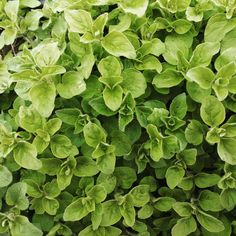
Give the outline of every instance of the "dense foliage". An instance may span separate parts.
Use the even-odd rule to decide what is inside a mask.
[[[25,236],[57,235],[102,236],[134,235],[145,236],[169,235],[178,236],[194,235],[213,236],[228,236],[236,234],[236,95],[236,31],[236,0],[53,0],[16,0],[10,1],[0,0],[0,109],[0,235]]]

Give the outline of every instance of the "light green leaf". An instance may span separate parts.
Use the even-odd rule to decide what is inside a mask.
[[[232,137],[234,138],[221,138],[219,144],[217,146],[217,151],[221,159],[227,163],[232,164],[230,165],[235,165],[236,163],[236,159],[235,155],[236,147],[235,143],[236,141],[236,137]]]
[[[122,56],[126,57],[130,59],[134,59],[136,58],[136,54],[135,50],[133,46],[126,36],[122,33],[113,31],[104,37],[101,42],[105,50],[112,55],[118,57]]]
[[[61,53],[58,47],[58,42],[51,42],[43,41],[43,42],[38,45],[38,46],[33,48],[32,51],[32,55],[34,58],[36,64],[41,68],[55,65],[59,58],[61,54]]]
[[[6,2],[5,7],[4,9],[6,14],[12,22],[16,22],[17,21],[17,17],[19,8],[19,1],[17,0],[13,0],[15,1],[10,1]]]
[[[210,126],[217,126],[221,124],[225,119],[225,109],[223,105],[218,99],[213,96],[208,96],[203,102],[200,109],[200,113],[201,117],[206,124]]]
[[[105,200],[107,195],[106,190],[103,186],[97,185],[96,185],[87,192],[87,196],[91,197],[95,202],[96,204],[100,203]]]
[[[136,214],[134,206],[133,206],[131,201],[128,199],[127,198],[121,206],[120,205],[120,210],[121,214],[124,218],[125,223],[130,227],[132,227],[135,223],[135,218]]]
[[[98,169],[95,162],[93,161],[91,157],[79,157],[77,160],[77,166],[75,170],[74,171],[74,175],[79,176],[77,177],[82,177],[93,176],[97,174],[98,173]]]
[[[1,60],[1,57],[0,59],[0,94],[2,94],[5,90],[9,88],[12,82],[11,78],[10,77],[10,73],[8,71],[7,66],[5,62]]]
[[[119,3],[120,7],[127,13],[131,13],[137,15],[138,17],[142,17],[145,13],[146,10],[148,6],[149,1],[147,0],[137,0],[129,1],[121,0]]]
[[[207,89],[203,89],[201,86],[194,82],[187,81],[187,85],[186,88],[189,95],[191,99],[199,103],[202,103],[205,99],[205,97],[207,97],[212,94],[211,93],[212,89],[211,88]]]
[[[56,95],[56,89],[54,84],[52,83],[42,82],[44,83],[41,83],[32,87],[29,93],[31,101],[33,106],[39,113],[41,115],[44,117],[49,117],[51,114],[54,108],[54,103]]]
[[[176,201],[174,198],[168,197],[160,197],[156,199],[155,200],[154,207],[158,210],[162,212],[166,212],[170,210],[171,210],[173,205]]]
[[[127,69],[122,72],[123,79],[122,86],[124,90],[124,92],[130,92],[134,99],[135,98],[139,97],[144,94],[147,87],[147,83],[145,78],[142,73],[137,70],[130,68],[131,69]]]
[[[135,187],[129,192],[130,197],[131,196],[133,204],[136,207],[141,207],[148,203],[150,199],[149,190],[149,186],[147,185],[139,185]]]
[[[83,131],[86,143],[90,146],[92,147],[96,147],[100,142],[105,142],[106,138],[106,134],[104,130],[101,127],[94,123],[90,122],[84,126]]]
[[[184,77],[178,72],[172,69],[168,69],[166,70],[160,74],[155,76],[152,83],[158,88],[170,88],[176,86],[181,83],[184,79]]]
[[[55,199],[51,199],[44,197],[42,200],[42,205],[44,210],[50,215],[56,215],[56,213],[59,207],[59,202]]]
[[[220,48],[220,43],[218,42],[206,42],[201,44],[200,44],[196,47],[190,60],[190,67],[193,68],[191,67],[207,66],[209,65],[211,61],[213,56],[219,52]]]
[[[36,158],[37,156],[37,151],[35,146],[27,142],[19,142],[13,151],[14,159],[18,165],[19,165],[24,168],[28,169],[37,170],[41,168],[42,164],[40,160]]]
[[[38,129],[42,128],[45,121],[41,115],[32,107],[27,107],[21,106],[19,110],[18,117],[19,115],[19,122],[20,126],[26,130],[27,131],[32,133],[36,131]]]
[[[183,178],[185,174],[185,169],[184,171],[183,167],[177,166],[172,166],[168,168],[165,176],[166,177],[167,185],[168,185],[170,189],[174,189],[182,180],[182,178]]]
[[[65,158],[69,156],[71,154],[72,144],[70,140],[67,136],[56,134],[58,135],[54,135],[51,140],[50,145],[51,150],[54,156],[60,158]]]
[[[117,58],[113,56],[107,56],[107,57],[102,59],[99,63],[98,65],[98,69],[100,73],[103,77],[118,76],[122,75],[121,74],[121,64]]]
[[[187,112],[187,108],[186,95],[187,94],[183,93],[181,94],[180,94],[173,99],[170,106],[170,114],[173,116],[175,116],[179,118],[179,119],[183,119],[185,116]]]
[[[198,221],[201,225],[203,227],[210,232],[220,232],[224,230],[224,225],[221,221],[214,217],[202,211],[198,210],[197,214],[196,212],[196,217]]]
[[[13,223],[10,224],[10,231],[12,236],[23,236],[21,235],[28,236],[33,236],[31,235],[38,236],[42,236],[43,234],[43,232],[31,223],[28,221],[27,217],[18,215],[15,219]]]
[[[21,210],[25,210],[27,209],[29,205],[29,201],[27,197],[25,196],[27,191],[27,184],[22,182],[17,182],[19,183],[15,183],[8,188],[5,198],[6,199],[6,203],[11,206],[15,206],[17,208]]]
[[[190,81],[194,82],[200,85],[202,89],[207,89],[211,88],[212,83],[215,77],[214,73],[209,69],[208,68],[199,66],[200,67],[195,67],[189,70],[188,71],[186,75],[189,80]]]
[[[190,217],[186,217],[178,220],[176,224],[174,226],[171,231],[172,235],[173,236],[186,236],[196,231],[197,229],[197,225],[195,220],[192,216]]]
[[[113,225],[119,221],[121,217],[121,215],[118,203],[114,200],[110,200],[103,203],[102,204],[103,209],[103,213],[102,217],[101,226],[108,226]]]
[[[227,188],[229,189],[224,189],[220,195],[220,201],[223,207],[228,211],[230,211],[234,209],[236,205],[236,190],[234,189],[233,189]]]
[[[63,215],[63,219],[66,221],[76,221],[80,220],[86,216],[89,212],[83,204],[82,201],[84,199],[80,198],[79,199],[73,202],[68,206],[66,208]]]
[[[116,167],[114,174],[116,176],[117,180],[117,181],[118,186],[122,186],[120,187],[124,189],[129,189],[132,185],[137,179],[137,177],[136,173],[134,169],[129,167],[122,166],[120,167]]]
[[[0,165],[0,188],[6,187],[7,186],[12,182],[13,178],[12,174],[8,169],[7,167]]]
[[[188,21],[184,19],[179,19],[175,21],[172,24],[172,26],[176,33],[180,34],[184,34],[188,32],[191,28],[192,26],[191,22]]]
[[[111,89],[110,89],[107,87],[104,89],[103,94],[104,101],[107,107],[113,111],[114,111],[118,110],[122,103],[123,90],[122,89],[120,85],[117,85],[115,88]]]
[[[228,19],[227,21],[225,14],[221,13],[217,14],[216,14],[211,17],[208,22],[204,33],[204,38],[206,42],[214,42],[218,41],[219,42],[224,38],[225,34],[232,30],[235,26],[235,18],[233,21],[233,19],[229,21]]]
[[[215,185],[219,182],[220,178],[220,176],[216,174],[211,174],[205,173],[201,172],[203,173],[198,173],[195,177],[195,183],[198,188],[207,188]]]
[[[177,214],[182,217],[190,217],[192,214],[192,209],[193,211],[191,204],[186,202],[177,202],[173,204],[173,205],[174,212],[175,210]]]
[[[57,90],[60,96],[64,98],[69,99],[77,95],[79,95],[86,90],[86,83],[85,83],[83,78],[79,72],[74,71],[70,71],[70,72],[65,73],[62,78],[62,83],[57,84]]]
[[[198,145],[202,143],[203,139],[203,137],[204,131],[203,126],[199,121],[195,120],[191,120],[191,121],[188,125],[185,131],[185,136],[188,142],[194,145]]]
[[[120,76],[111,76],[103,77],[103,76],[99,78],[99,81],[109,88],[110,89],[115,89],[117,85],[121,84],[123,80],[124,79]]]
[[[200,193],[199,198],[199,203],[201,207],[204,211],[209,211],[218,212],[222,210],[222,207],[220,201],[220,195],[217,193],[213,192],[209,190],[204,190]]]
[[[92,18],[90,13],[84,10],[80,9],[76,10],[69,9],[65,10],[64,15],[66,21],[69,26],[70,31],[83,34],[87,32],[91,32],[92,30],[93,23]]]

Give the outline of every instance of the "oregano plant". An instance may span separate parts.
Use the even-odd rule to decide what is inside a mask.
[[[236,235],[236,24],[236,0],[49,0],[0,0],[0,218],[0,235],[7,236],[129,236],[167,236],[227,236]]]

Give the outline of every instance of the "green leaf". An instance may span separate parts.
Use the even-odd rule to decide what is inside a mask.
[[[221,124],[225,119],[225,109],[222,103],[212,96],[208,96],[203,102],[200,109],[200,113],[201,117],[206,124],[210,126],[217,126]]]
[[[196,67],[203,66],[201,67],[207,66],[209,65],[211,61],[213,56],[219,52],[220,48],[220,43],[218,42],[207,42],[200,44],[196,47],[190,60],[190,67]]]
[[[66,221],[76,221],[80,220],[86,216],[89,212],[86,207],[85,208],[82,202],[82,200],[84,199],[80,198],[79,199],[73,202],[68,206],[66,208],[63,215],[63,219]]]
[[[205,173],[201,172],[203,173],[198,173],[195,177],[194,179],[195,181],[196,186],[199,188],[207,188],[215,185],[219,182],[220,178],[220,176],[216,174],[211,174]]]
[[[184,34],[188,32],[192,27],[192,26],[191,22],[188,21],[184,19],[179,19],[175,21],[172,24],[172,26],[176,33],[180,34]]]
[[[118,76],[118,78],[121,74],[121,64],[119,60],[116,57],[112,56],[107,56],[107,57],[102,59],[99,63],[98,65],[98,69],[100,73],[103,77]]]
[[[45,121],[41,115],[32,107],[27,107],[21,106],[19,110],[18,117],[19,115],[19,122],[20,126],[26,130],[26,131],[34,133],[32,132],[34,132],[38,129],[42,128]]]
[[[227,188],[229,189],[225,189],[221,192],[220,197],[220,202],[224,208],[228,211],[230,211],[234,209],[236,205],[236,190],[234,189]]]
[[[91,215],[92,226],[93,230],[99,229],[97,228],[100,226],[102,219],[103,209],[102,204],[97,204],[95,209],[96,210],[92,212]]]
[[[44,197],[42,200],[42,205],[44,210],[50,215],[56,215],[56,213],[59,207],[59,202],[55,199],[51,199]]]
[[[217,212],[222,210],[222,207],[220,203],[220,195],[217,193],[213,192],[209,190],[205,190],[201,192],[199,198],[199,203],[201,207],[204,211],[210,211]]]
[[[137,70],[133,69],[134,68],[130,68],[125,70],[122,72],[123,79],[122,86],[123,88],[125,93],[130,92],[134,99],[135,98],[139,97],[144,94],[147,87],[146,79],[145,78],[142,73]]]
[[[197,229],[197,225],[195,220],[192,216],[190,217],[186,217],[178,220],[176,224],[174,226],[171,231],[172,235],[173,236],[186,236],[196,231]]]
[[[49,120],[44,126],[44,130],[46,130],[51,136],[53,135],[61,128],[62,122],[59,118],[53,118]]]
[[[53,83],[49,83],[45,82],[34,86],[35,87],[32,87],[29,93],[33,106],[39,113],[41,115],[44,117],[49,117],[51,114],[54,108],[54,103],[56,95],[56,89],[54,84]]]
[[[90,13],[86,11],[81,9],[75,10],[70,9],[66,9],[64,13],[64,16],[66,21],[69,26],[70,31],[83,34],[87,32],[91,32],[93,23],[92,18]]]
[[[19,142],[13,151],[14,159],[18,165],[19,165],[24,168],[28,169],[37,170],[41,168],[42,164],[40,160],[36,158],[37,156],[37,151],[35,146],[27,142]]]
[[[78,118],[81,113],[79,109],[75,108],[64,108],[66,109],[57,110],[56,113],[57,117],[59,117],[62,121],[63,122],[67,124],[72,125],[74,126]]]
[[[7,186],[12,182],[13,178],[12,174],[7,167],[3,166],[4,165],[0,165],[0,188],[6,187]]]
[[[133,46],[126,36],[122,33],[113,31],[107,35],[102,39],[101,43],[105,50],[112,55],[118,57],[122,56],[130,59],[134,59],[136,58],[136,54],[135,50]]]
[[[53,136],[50,143],[50,147],[53,154],[55,156],[59,158],[64,158],[68,157],[71,153],[72,144],[69,138],[63,135],[56,135],[54,136]]]
[[[179,51],[181,51],[184,57],[187,58],[188,58],[189,54],[189,48],[191,47],[192,43],[192,34],[188,32],[189,33],[183,34],[170,34],[166,36],[165,41],[166,50],[165,51],[163,54],[165,61],[172,65],[177,65],[179,60],[178,53],[179,55]]]
[[[148,205],[144,205],[138,212],[138,218],[141,219],[147,219],[151,217],[153,213],[154,210],[152,206],[147,204]]]
[[[122,187],[121,188],[125,189],[129,189],[132,185],[137,179],[136,173],[135,170],[129,167],[121,166],[123,167],[116,167],[115,170],[114,175],[116,176],[118,185]]]
[[[217,146],[217,151],[221,159],[227,163],[232,164],[230,165],[235,165],[236,163],[236,159],[234,154],[236,150],[235,141],[236,143],[236,137],[230,138],[228,138],[224,137],[226,138],[221,138],[219,144]]]
[[[185,174],[185,170],[181,167],[179,166],[172,166],[168,168],[165,176],[166,177],[167,185],[168,185],[170,189],[174,189],[182,180],[182,178],[183,178]]]
[[[4,9],[6,14],[12,22],[16,22],[17,21],[17,17],[19,8],[19,1],[15,0],[14,1],[6,2]]]
[[[79,157],[77,160],[77,165],[75,171],[74,169],[74,174],[79,177],[83,177],[92,176],[96,175],[98,173],[98,169],[95,162],[89,157]]]
[[[42,236],[43,234],[43,232],[31,223],[28,221],[27,217],[18,215],[14,220],[14,222],[10,224],[10,231],[12,236],[22,236],[20,235],[30,236],[34,235],[35,236]]]
[[[129,198],[126,198],[126,199],[122,205],[120,206],[120,210],[121,214],[124,218],[125,223],[130,227],[132,227],[134,225],[135,221],[136,212],[134,206],[132,205],[132,201],[129,200]]]
[[[116,177],[112,175],[108,175],[101,173],[100,173],[97,179],[97,184],[101,185],[102,186],[106,189],[107,194],[112,193],[116,186]]]
[[[195,120],[191,120],[191,121],[188,125],[185,131],[185,136],[188,142],[194,145],[198,145],[202,143],[203,139],[203,137],[204,131],[203,126],[199,121]]]
[[[117,86],[118,85],[122,83],[123,79],[121,76],[108,76],[106,77],[101,77],[100,76],[99,81],[102,83],[110,89],[111,89],[111,90],[116,88]]]
[[[146,10],[148,6],[148,0],[135,0],[131,2],[123,0],[122,0],[119,2],[119,6],[127,13],[131,13],[138,16],[138,17],[142,17],[145,13]]]
[[[105,200],[107,195],[106,190],[103,186],[102,186],[99,185],[95,186],[88,191],[90,192],[87,192],[87,196],[91,197],[95,202],[96,204],[100,203]]]
[[[220,232],[224,230],[224,225],[221,221],[214,217],[202,211],[198,210],[196,214],[196,217],[198,221],[201,225],[203,227],[210,232]]]
[[[9,88],[12,82],[12,80],[10,78],[10,72],[9,74],[8,69],[6,63],[0,59],[0,94],[1,94],[8,88]]]
[[[147,185],[141,185],[134,187],[129,193],[130,197],[131,195],[133,205],[136,207],[141,207],[148,203],[150,199],[149,190],[149,186]]]
[[[96,37],[98,35],[101,36],[103,35],[105,26],[108,20],[108,13],[103,13],[105,14],[102,14],[96,18],[96,19],[93,23],[93,32]]]
[[[11,206],[15,206],[17,208],[21,210],[25,210],[28,208],[29,204],[28,198],[25,196],[27,191],[27,184],[22,182],[17,182],[19,183],[15,183],[8,188],[5,198],[6,199],[6,203]]]
[[[184,77],[178,72],[172,69],[168,69],[166,70],[160,74],[155,76],[152,83],[158,88],[170,88],[176,86],[181,83],[184,79]]]
[[[187,85],[186,88],[189,95],[191,99],[199,103],[202,103],[205,99],[205,97],[207,97],[211,95],[211,88],[207,89],[203,89],[199,84],[198,86],[198,83],[187,81]]]
[[[211,88],[213,80],[214,80],[215,76],[213,72],[209,69],[208,68],[199,66],[200,67],[195,67],[189,70],[188,71],[186,75],[189,80],[189,81],[197,83],[200,87],[204,89],[208,89]]]
[[[103,209],[103,213],[102,217],[101,226],[108,226],[113,225],[119,221],[121,217],[121,215],[118,203],[114,200],[110,200],[103,203],[102,204]]]
[[[32,55],[34,58],[36,64],[41,68],[55,65],[61,55],[61,52],[58,47],[58,42],[54,42],[42,41],[38,46],[33,48],[32,51]],[[45,87],[47,84],[44,83]]]
[[[192,209],[193,211],[191,204],[186,202],[177,202],[175,203],[174,203],[172,207],[173,207],[174,210],[179,216],[184,217],[190,217],[192,214]]]
[[[204,34],[204,38],[206,42],[216,42],[216,41],[220,42],[228,32],[232,30],[234,27],[235,22],[232,20],[230,21],[226,19],[225,14],[219,13],[214,15],[209,19]]]
[[[85,140],[88,145],[92,147],[96,147],[100,142],[105,142],[106,138],[106,134],[104,130],[101,127],[94,123],[90,122],[88,124],[84,126],[83,131]]]
[[[180,94],[173,99],[170,106],[170,114],[173,116],[175,116],[179,118],[179,119],[183,119],[185,116],[187,112],[187,108],[186,95],[187,94],[183,93],[181,94]]]
[[[176,201],[174,198],[168,197],[160,197],[156,199],[155,200],[154,207],[158,210],[162,212],[166,212],[170,210],[171,210],[173,205]]]
[[[107,107],[113,111],[116,111],[121,106],[122,102],[123,91],[121,87],[122,86],[117,85],[115,88],[111,89],[107,87],[104,89],[103,94],[104,101]]]
[[[57,84],[57,90],[60,96],[64,98],[69,99],[77,95],[79,95],[86,90],[86,83],[85,83],[83,78],[79,72],[71,71],[66,73],[65,73],[62,78],[62,83]]]

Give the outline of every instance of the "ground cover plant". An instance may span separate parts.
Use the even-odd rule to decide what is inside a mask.
[[[0,5],[0,171],[0,235],[25,236],[57,235],[100,236],[136,235],[143,236],[171,235],[176,236],[196,235],[211,236],[228,236],[236,234],[236,95],[236,0],[88,0],[15,0],[11,1],[1,0]]]

